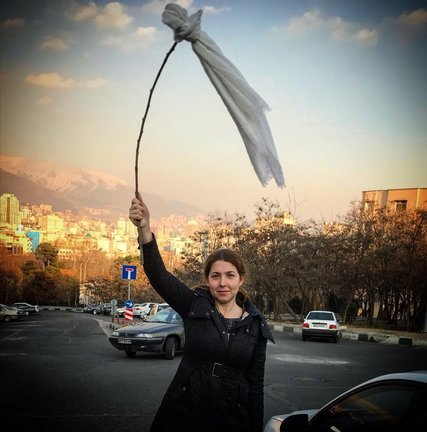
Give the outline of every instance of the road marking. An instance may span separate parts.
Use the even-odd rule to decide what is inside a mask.
[[[0,353],[0,357],[13,356],[25,356],[28,354],[26,353]]]
[[[280,354],[278,355],[274,355],[269,358],[273,358],[272,359],[284,362],[297,363],[313,364],[334,365],[339,365],[348,364],[351,362],[344,360],[338,360],[334,358],[318,357],[310,357],[298,355]]]

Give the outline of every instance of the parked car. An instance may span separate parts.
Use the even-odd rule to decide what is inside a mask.
[[[387,432],[420,431],[424,430],[427,423],[427,370],[383,375],[365,382],[345,392],[321,408],[294,412],[289,414],[273,416],[264,428],[264,432],[324,432],[329,431],[356,432],[389,431]]]
[[[341,336],[340,325],[334,312],[328,311],[310,311],[304,319],[302,330],[302,340],[305,341],[311,338],[330,338],[334,343],[338,342]]]
[[[105,303],[107,304],[103,304],[101,308],[102,314],[105,315],[110,316],[112,312],[112,307],[111,303]]]
[[[98,314],[102,314],[102,305],[100,304],[89,304],[82,310],[86,313],[90,313],[95,315]]]
[[[110,343],[116,348],[125,352],[128,357],[134,357],[137,351],[160,353],[164,353],[165,359],[173,359],[177,351],[183,350],[185,343],[185,336],[183,323],[182,319],[176,311],[169,307],[163,309],[147,319],[145,322],[139,325],[130,325],[114,331],[109,338]]]
[[[150,312],[151,308],[157,303],[144,302],[146,303],[139,304],[135,304],[133,308],[133,314],[134,318],[136,317],[143,318],[147,316]]]
[[[12,308],[15,308],[20,310],[24,312],[24,314],[28,316],[30,314],[38,313],[39,311],[38,306],[36,305],[32,305],[28,303],[24,302],[16,302],[11,305]]]
[[[169,305],[165,303],[161,304],[162,305],[159,309],[159,303],[146,302],[141,304],[136,302],[133,307],[133,318],[139,318],[144,319],[148,316],[152,315],[160,310],[165,307],[169,307]],[[126,306],[117,309],[117,314],[120,318],[125,316]]]
[[[16,308],[13,308],[3,304],[0,304],[0,321],[7,322],[9,322],[13,320],[20,320],[25,314],[26,313],[21,310]]]

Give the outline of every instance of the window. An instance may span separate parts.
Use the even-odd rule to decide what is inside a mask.
[[[396,200],[398,201],[394,201],[394,203],[395,211],[398,212],[406,211],[407,207],[407,200]]]
[[[308,431],[313,432],[373,432],[384,431],[393,432],[414,430],[410,426],[417,424],[417,419],[425,410],[425,393],[420,388],[409,385],[384,384],[352,394],[326,409],[312,419]]]

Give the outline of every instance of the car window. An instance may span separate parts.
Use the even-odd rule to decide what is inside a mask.
[[[334,320],[333,314],[332,313],[324,312],[311,312],[307,317],[307,319],[312,320]]]
[[[309,432],[316,432],[344,432],[391,431],[412,430],[407,428],[408,422],[413,422],[415,413],[411,412],[419,406],[422,391],[418,387],[407,385],[382,385],[358,392],[338,402],[314,417],[310,423]]]
[[[149,322],[156,322],[175,323],[179,321],[181,321],[181,317],[172,309],[170,308],[166,308],[168,309],[163,309],[146,320]]]

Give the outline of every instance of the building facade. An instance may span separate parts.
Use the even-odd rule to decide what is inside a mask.
[[[20,208],[19,201],[15,196],[15,195],[7,193],[3,193],[0,198],[0,222],[6,224],[11,227],[16,228],[21,222],[22,216],[20,212]]]
[[[389,211],[393,212],[400,211],[413,211],[418,209],[427,211],[427,188],[407,188],[405,189],[371,190],[362,192],[362,203],[365,209],[378,210],[376,209],[385,208]]]

